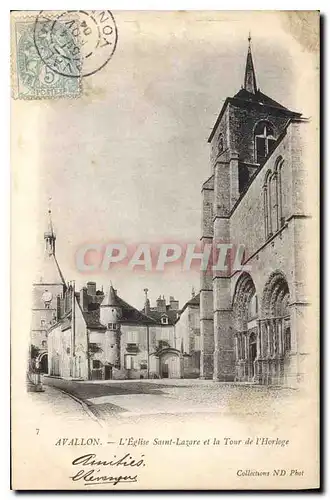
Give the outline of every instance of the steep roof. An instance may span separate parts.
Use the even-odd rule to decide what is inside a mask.
[[[150,324],[155,324],[156,322],[153,318],[146,315],[135,308],[129,304],[119,297],[115,289],[110,285],[109,289],[102,302],[101,307],[106,307],[111,306],[121,308],[122,314],[120,318],[120,323],[124,323],[126,322],[130,323],[143,324],[145,325]]]
[[[199,307],[200,305],[200,293],[199,293],[193,297],[185,303],[183,307],[180,311],[180,315],[178,318],[177,316],[176,322],[177,322],[182,314],[185,310],[186,308],[190,306],[195,307]]]
[[[297,112],[292,111],[282,105],[268,96],[264,94],[259,90],[255,93],[251,93],[244,89],[242,89],[232,97],[228,97],[225,101],[218,117],[215,124],[209,137],[208,142],[211,142],[221,120],[223,115],[229,104],[235,106],[248,108],[249,107],[262,107],[271,111],[276,114],[282,115],[294,118],[298,118],[302,116],[302,114]]]
[[[208,141],[210,143],[217,129],[223,115],[229,104],[241,107],[266,107],[274,113],[288,116],[289,117],[300,117],[301,113],[294,112],[279,103],[260,91],[257,87],[257,81],[253,61],[251,47],[251,37],[249,34],[249,43],[246,63],[244,81],[244,85],[239,92],[238,92],[232,97],[227,97],[222,107],[215,124],[209,137]]]
[[[291,113],[298,114],[300,113],[295,113],[290,110],[271,98],[264,94],[259,90],[254,93],[249,92],[245,89],[242,89],[232,97],[230,101],[239,100],[247,101],[259,104],[277,108],[283,110],[289,111]]]
[[[60,284],[65,286],[65,280],[57,260],[55,254],[50,254],[47,252],[45,252],[42,262],[40,266],[40,270],[37,274],[35,281],[35,284]]]
[[[116,300],[116,293],[111,283],[109,287],[109,288],[102,301],[102,306],[115,306],[117,305]]]
[[[154,319],[157,323],[162,324],[161,321],[162,316],[167,316],[168,318],[168,325],[174,325],[176,321],[178,312],[180,311],[175,310],[171,310],[167,309],[166,311],[162,312],[159,311],[155,309],[151,309],[148,315]]]
[[[97,309],[96,310],[88,311],[83,311],[83,316],[85,320],[87,327],[93,329],[102,329],[102,330],[106,329],[106,327],[100,323],[100,311],[101,310]]]

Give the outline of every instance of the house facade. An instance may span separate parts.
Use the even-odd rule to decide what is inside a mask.
[[[123,300],[111,284],[105,295],[102,290],[96,290],[96,282],[89,282],[80,292],[76,292],[73,284],[69,283],[63,297],[59,297],[59,319],[50,326],[48,333],[48,357],[49,375],[62,377],[89,380],[163,378],[181,378],[183,374],[183,359],[181,351],[176,347],[175,326],[179,304],[172,296],[168,305],[165,298],[159,297],[156,307],[151,307],[146,294],[145,308],[141,312]]]
[[[228,270],[202,271],[201,276],[200,307],[201,350],[201,377],[222,381],[236,381],[295,386],[303,377],[308,353],[305,348],[307,332],[305,320],[309,305],[306,286],[306,243],[308,238],[310,218],[306,212],[305,191],[307,166],[305,153],[308,123],[298,113],[291,111],[258,90],[249,39],[244,85],[234,97],[226,99],[209,139],[210,147],[210,176],[202,186],[202,244],[216,246],[217,242],[225,242],[237,249],[240,245],[244,246],[243,269],[237,270],[229,266]]]
[[[200,294],[195,295],[194,291],[191,298],[189,301],[188,300],[180,311],[175,324],[176,340],[183,357],[183,374],[184,378],[198,378],[200,375],[200,300]]]

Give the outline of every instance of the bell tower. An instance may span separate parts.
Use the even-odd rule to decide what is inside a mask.
[[[56,236],[53,226],[51,209],[49,208],[47,215],[47,225],[44,234],[44,245],[43,258],[41,258],[37,275],[33,284],[32,303],[31,344],[42,350],[47,350],[47,331],[52,324],[58,319],[59,297],[63,297],[64,291],[66,287],[65,281],[56,258],[55,251],[55,246]]]
[[[218,242],[230,243],[232,235],[232,216],[240,202],[247,192],[258,172],[273,151],[291,119],[301,117],[300,113],[293,112],[262,92],[257,86],[257,79],[252,55],[251,38],[249,33],[243,84],[240,90],[234,95],[226,98],[208,140],[211,147],[209,176],[202,186],[202,229],[201,240],[202,246],[211,245],[215,247]],[[232,331],[231,277],[214,268],[213,272],[201,270],[200,291],[201,370],[201,378],[212,378],[223,381],[233,381],[234,349]]]

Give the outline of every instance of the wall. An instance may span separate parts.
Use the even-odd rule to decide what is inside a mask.
[[[64,331],[61,330],[61,324],[57,324],[56,327],[51,330],[48,335],[48,374],[63,377],[70,377],[71,373],[71,328],[69,328]]]
[[[63,285],[58,284],[56,285],[34,284],[32,294],[32,308],[31,331],[31,343],[38,347],[42,347],[42,341],[47,341],[47,336],[46,332],[50,324],[53,323],[57,312],[57,295],[61,295],[63,292]],[[53,296],[50,304],[50,308],[46,310],[44,301],[42,300],[42,296],[46,289],[51,292]],[[41,320],[45,321],[44,327],[41,323]]]
[[[183,365],[183,376],[184,378],[193,376],[198,377],[200,373],[199,365],[200,367],[200,321],[199,306],[188,306],[183,312],[175,326],[178,349],[181,350],[182,345],[184,354],[188,354],[190,356],[184,356]]]
[[[289,145],[291,137],[290,129],[281,143],[276,149],[264,165],[255,178],[233,212],[230,219],[230,233],[231,243],[235,245],[245,244],[247,254],[251,255],[259,249],[266,241],[265,229],[264,222],[265,218],[264,205],[264,192],[263,188],[265,181],[266,174],[269,170],[273,171],[275,166],[276,160],[281,156],[284,160],[282,171],[282,176],[283,194],[282,199],[283,215],[286,219],[293,213],[292,198],[293,185],[292,178],[291,149]]]
[[[230,108],[230,105],[228,105],[223,115],[211,142],[211,154],[210,152],[211,166],[212,166],[219,153],[221,153],[219,150],[219,139],[221,135],[223,142],[223,151],[230,149],[230,137],[228,132],[229,130]],[[211,175],[213,172],[213,168],[211,168]]]
[[[147,326],[143,325],[131,325],[121,324],[121,366],[122,370],[125,375],[125,378],[133,379],[140,378],[140,376],[147,377],[147,365],[148,361],[147,344]],[[127,350],[127,344],[129,343],[137,344],[137,352],[135,353]]]
[[[240,156],[240,161],[251,163],[255,163],[254,150],[254,129],[256,124],[260,121],[265,120],[269,122],[273,125],[275,138],[277,138],[280,134],[288,120],[288,116],[284,116],[275,111],[273,113],[268,107],[267,109],[260,107],[256,108],[252,107],[249,109],[242,108],[231,104],[229,107],[229,123],[231,142],[231,150],[239,152]]]
[[[181,349],[182,344],[184,353],[190,354],[197,349],[194,348],[196,344],[195,337],[200,335],[200,321],[199,306],[188,306],[183,312],[175,326],[176,336],[176,341],[178,350],[182,350]],[[199,345],[199,341],[197,344]]]
[[[80,378],[87,380],[89,372],[88,369],[88,353],[87,334],[87,330],[85,321],[80,306],[75,298],[75,369],[74,376]]]

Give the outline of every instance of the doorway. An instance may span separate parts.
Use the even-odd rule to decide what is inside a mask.
[[[41,373],[43,373],[47,374],[48,372],[48,357],[47,353],[44,353],[40,358],[40,369]]]
[[[169,368],[167,363],[163,362],[161,366],[162,366],[161,377],[162,378],[169,378]]]
[[[257,356],[257,343],[256,334],[252,333],[249,338],[249,380],[253,380],[255,376],[255,364],[254,362]]]
[[[112,378],[112,366],[108,365],[105,365],[104,370],[104,379],[107,380],[111,380]]]

